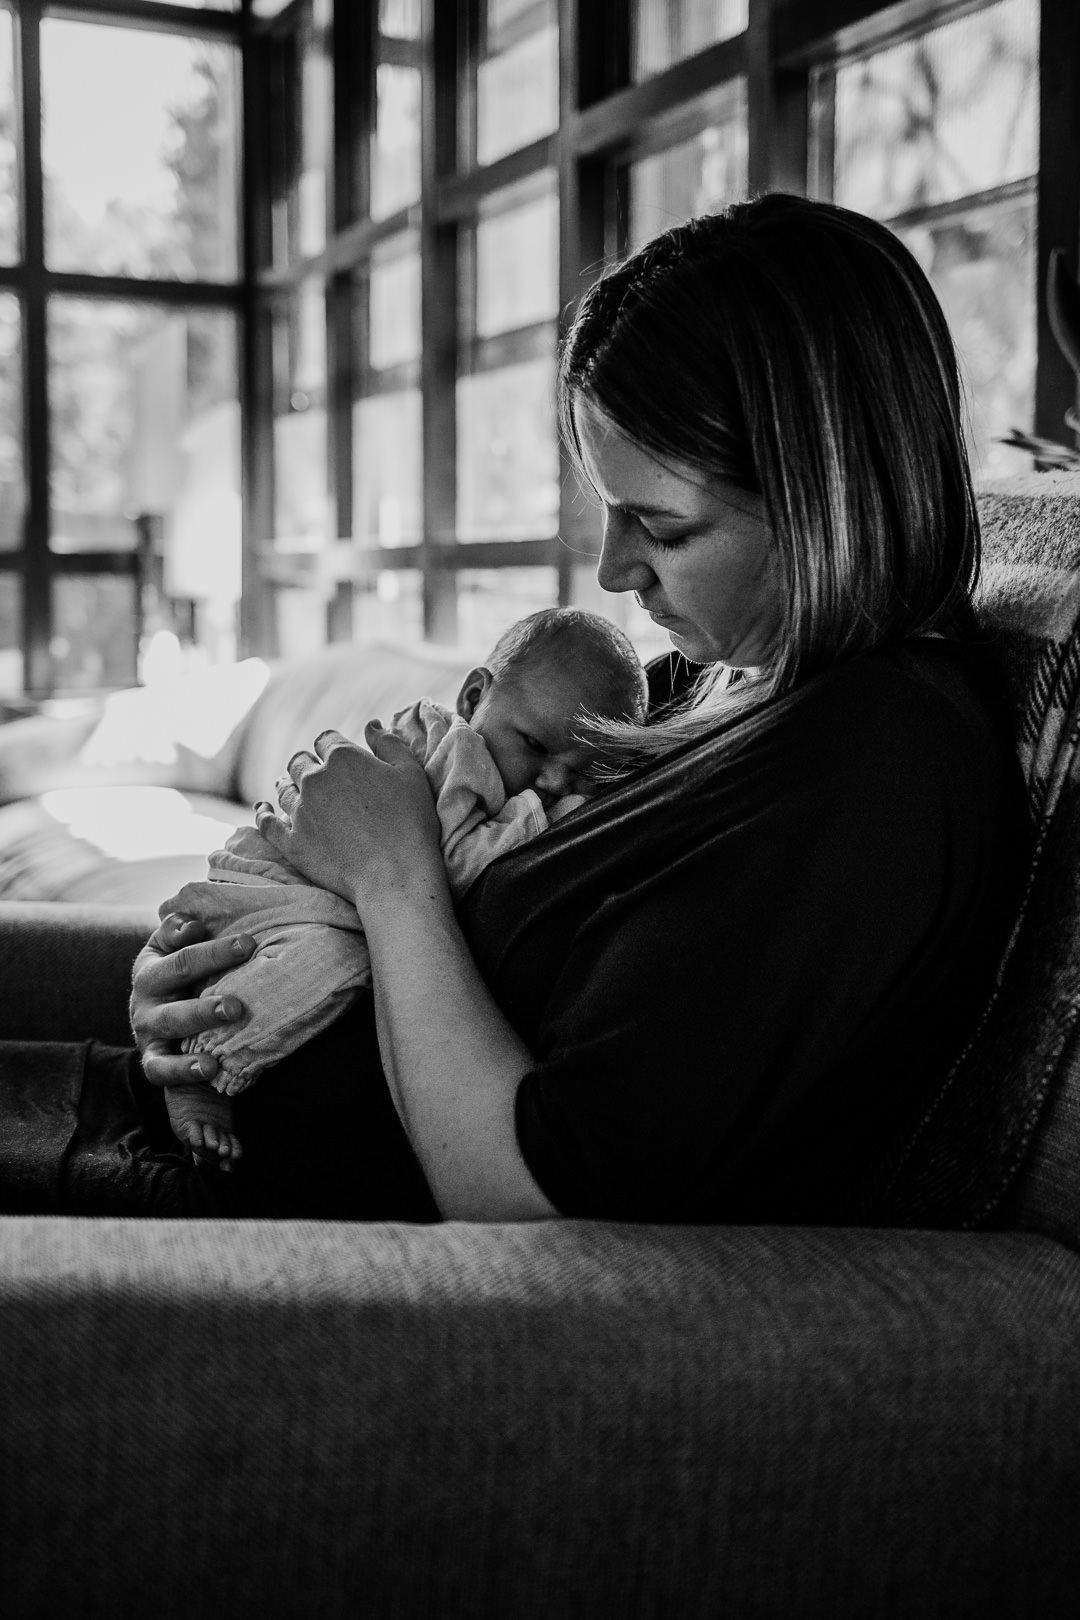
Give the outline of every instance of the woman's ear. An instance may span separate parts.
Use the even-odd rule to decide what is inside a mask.
[[[467,721],[471,721],[477,706],[494,681],[491,670],[484,665],[470,670],[457,696],[456,707],[457,715]]]

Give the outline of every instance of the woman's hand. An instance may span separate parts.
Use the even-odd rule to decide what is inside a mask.
[[[136,958],[129,1009],[130,1020],[147,1079],[158,1086],[212,1080],[219,1066],[209,1053],[194,1057],[179,1051],[180,1039],[240,1018],[244,1009],[236,997],[198,998],[198,988],[205,979],[253,955],[255,940],[245,935],[208,940],[201,924],[173,913],[160,924]]]
[[[265,802],[255,807],[259,832],[295,867],[317,885],[332,890],[355,904],[360,915],[382,898],[433,882],[446,883],[439,851],[439,825],[426,772],[403,741],[372,720],[364,730],[371,754],[333,730],[321,733],[314,743],[314,754],[304,751],[293,756],[277,786],[281,817]]]

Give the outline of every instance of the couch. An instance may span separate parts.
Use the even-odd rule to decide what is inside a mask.
[[[1002,646],[1038,837],[1031,879],[995,991],[947,1085],[895,1162],[866,1182],[866,1224],[848,1229],[670,1228],[594,1223],[432,1226],[7,1217],[0,1224],[0,1607],[6,1616],[477,1617],[481,1620],[931,1617],[1074,1618],[1080,1597],[1080,479],[1045,474],[985,492],[984,622]],[[0,905],[0,1037],[123,1035],[125,982],[144,919],[139,909],[25,899]],[[315,711],[266,750],[271,765],[312,731]],[[3,779],[32,783],[9,758]]]

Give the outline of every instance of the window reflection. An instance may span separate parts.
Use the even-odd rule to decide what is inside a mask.
[[[639,80],[654,75],[681,59],[701,51],[710,45],[738,34],[746,29],[748,20],[748,0],[635,0],[633,15],[633,78]]]
[[[554,359],[545,357],[461,378],[457,386],[458,459],[458,535],[461,540],[543,538],[556,532],[558,508],[558,460],[554,414]]]
[[[19,255],[19,222],[18,211],[19,179],[17,133],[17,117],[13,78],[13,50],[12,17],[9,11],[0,11],[0,262],[13,263]]]
[[[482,202],[476,233],[476,334],[485,337],[556,318],[558,310],[558,200],[553,173],[541,175],[539,196],[536,181],[530,181],[523,201],[507,207],[508,193],[498,193]]]
[[[0,292],[0,551],[16,549],[22,545],[25,492],[23,472],[22,441],[21,325],[19,301],[13,293]]]
[[[488,0],[487,53],[477,66],[477,118],[476,159],[484,165],[553,131],[558,124],[558,31],[554,1],[525,8]]]
[[[716,121],[690,140],[630,165],[628,249],[633,250],[665,229],[695,215],[716,210],[747,195],[747,135],[745,81],[737,79],[724,94],[727,105]]]
[[[52,269],[165,277],[229,279],[237,273],[237,51],[232,47],[180,36],[46,17],[41,26],[43,121],[42,149],[45,184],[47,262]]]
[[[882,217],[968,195],[1034,174],[1038,163],[1038,6],[1035,0],[998,0],[996,4],[836,71],[835,199],[846,206]]]

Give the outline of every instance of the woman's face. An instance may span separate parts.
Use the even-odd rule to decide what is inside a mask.
[[[724,480],[712,479],[686,463],[661,461],[625,434],[585,399],[577,400],[575,418],[586,472],[604,508],[604,539],[597,575],[601,587],[612,592],[633,591],[638,601],[688,659],[745,668],[762,664],[773,646],[780,624],[780,578],[770,534],[764,520],[762,498]]]

